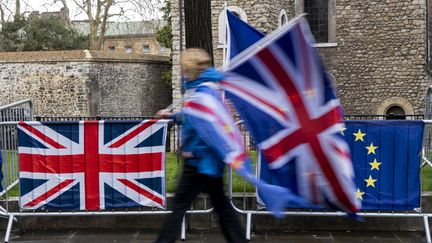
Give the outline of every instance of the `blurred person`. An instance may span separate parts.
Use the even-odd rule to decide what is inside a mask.
[[[156,115],[160,118],[164,118],[173,119],[175,123],[182,125],[181,138],[182,138],[181,155],[184,160],[184,165],[182,174],[175,194],[172,212],[166,220],[156,242],[159,243],[168,243],[175,242],[179,234],[183,217],[193,201],[201,192],[208,192],[215,210],[218,216],[220,225],[224,236],[227,242],[232,243],[238,243],[247,242],[238,217],[230,202],[224,193],[223,186],[223,177],[225,165],[222,157],[203,140],[200,137],[196,129],[199,124],[193,123],[186,119],[183,112],[172,113],[170,110],[160,110]],[[186,80],[184,87],[186,89],[185,98],[186,100],[195,93],[198,86],[203,85],[208,85],[214,87],[216,82],[222,81],[223,75],[210,66],[211,60],[209,56],[204,50],[192,48],[186,50],[181,54],[180,63],[183,78]]]

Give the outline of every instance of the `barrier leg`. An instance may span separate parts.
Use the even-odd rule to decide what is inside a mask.
[[[181,240],[184,241],[185,241],[186,229],[185,220],[185,216],[184,216],[182,221],[181,230]]]
[[[4,242],[6,243],[9,242],[10,234],[12,228],[13,220],[14,222],[14,217],[15,216],[11,215],[9,217],[7,228],[5,234],[5,238]]]
[[[426,237],[427,242],[430,243],[431,243],[431,239],[429,226],[428,217],[429,216],[425,215],[423,217],[425,229]]]
[[[250,240],[251,234],[251,218],[252,214],[251,213],[247,213],[246,226],[246,239],[249,240]]]

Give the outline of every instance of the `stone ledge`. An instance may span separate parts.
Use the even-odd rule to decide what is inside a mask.
[[[41,62],[69,62],[73,61],[78,62],[123,62],[136,63],[143,62],[147,63],[151,62],[160,63],[168,63],[168,57],[164,56],[128,53],[122,53],[98,51],[84,50],[72,50],[70,51],[46,51],[24,52],[0,52],[0,63],[18,63]]]

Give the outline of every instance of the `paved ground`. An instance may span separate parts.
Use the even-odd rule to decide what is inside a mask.
[[[421,242],[426,242],[423,232],[286,232],[284,233],[273,233],[253,234],[251,242],[264,243],[304,243],[317,242],[321,243],[328,242],[345,242],[354,243],[358,242],[377,243],[410,242],[414,243]],[[67,231],[63,232],[27,232],[23,234],[19,234],[13,233],[9,242],[30,243],[111,243],[148,243],[153,242],[156,236],[156,232],[137,231]],[[220,243],[224,242],[223,238],[220,232],[199,231],[192,231],[187,234],[187,243]]]

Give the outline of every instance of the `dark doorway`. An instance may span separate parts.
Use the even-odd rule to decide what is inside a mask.
[[[386,119],[389,120],[398,120],[396,119],[404,120],[406,119],[405,112],[400,106],[392,106],[388,108],[386,112]]]

